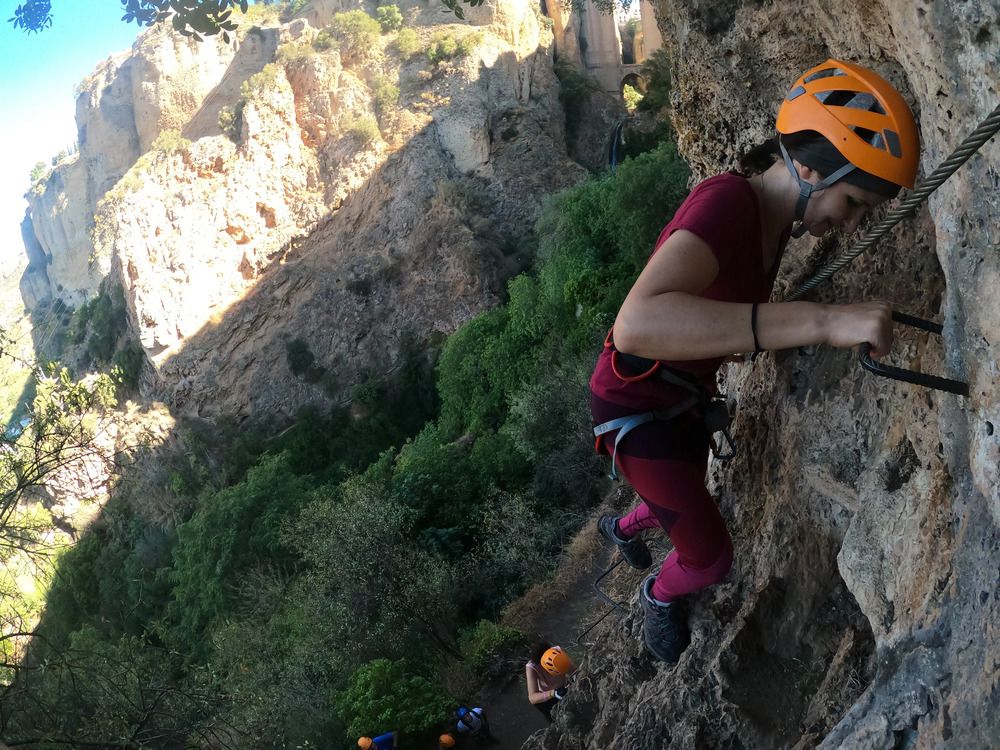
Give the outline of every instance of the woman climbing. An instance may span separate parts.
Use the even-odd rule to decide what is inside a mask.
[[[882,301],[834,306],[807,302],[767,303],[789,236],[820,236],[835,228],[851,234],[869,210],[914,184],[919,158],[919,138],[913,116],[899,93],[879,75],[858,65],[829,59],[798,79],[780,106],[776,126],[779,135],[748,153],[741,162],[742,173],[724,173],[697,184],[661,233],[647,264],[626,297],[591,378],[592,408],[598,442],[643,501],[624,517],[602,516],[597,528],[635,569],[648,569],[652,561],[647,545],[636,535],[643,529],[657,527],[666,531],[674,546],[656,575],[648,576],[641,588],[644,643],[656,658],[674,664],[690,640],[681,597],[724,580],[733,560],[730,534],[704,482],[711,437],[705,408],[715,391],[715,373],[728,354],[823,344],[846,348],[869,342],[876,357],[889,351],[892,339],[890,306]]]
[[[560,647],[544,642],[539,642],[532,651],[532,658],[526,663],[526,682],[529,701],[550,721],[552,708],[565,696],[568,679],[575,670],[575,666],[567,653]]]

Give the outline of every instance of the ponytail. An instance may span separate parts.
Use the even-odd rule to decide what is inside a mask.
[[[775,163],[782,160],[778,144],[778,136],[774,136],[751,149],[739,158],[739,170],[743,177],[748,177],[763,173]]]

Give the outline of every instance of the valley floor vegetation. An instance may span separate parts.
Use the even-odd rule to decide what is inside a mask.
[[[473,319],[445,341],[435,362],[415,336],[402,368],[389,380],[371,379],[355,388],[353,409],[301,412],[290,429],[262,424],[253,430],[226,423],[186,422],[171,445],[137,463],[136,475],[123,479],[102,515],[60,558],[37,633],[0,694],[0,737],[12,744],[36,747],[331,747],[389,727],[406,735],[415,748],[435,736],[451,710],[533,635],[496,624],[505,605],[553,571],[561,546],[599,501],[603,472],[592,452],[587,381],[605,333],[666,220],[686,194],[688,170],[666,143],[550,200],[536,226],[538,249],[534,269],[509,281],[507,303]],[[316,368],[301,342],[289,347],[289,378]],[[111,294],[85,311],[90,318],[113,317],[117,299]],[[112,357],[102,338],[80,336],[96,361]]]

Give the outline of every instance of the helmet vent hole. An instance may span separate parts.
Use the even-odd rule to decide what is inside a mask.
[[[877,99],[871,93],[856,93],[853,97],[845,106],[884,115],[885,111]]]
[[[838,68],[830,68],[821,70],[805,78],[803,83],[809,83],[813,81],[829,77],[847,75],[844,71]]]
[[[854,126],[850,127],[856,135],[867,143],[884,151],[887,150],[882,134],[865,128]]]
[[[859,92],[840,90],[829,90],[814,93],[814,95],[820,102],[829,107],[844,107],[872,112],[877,114],[884,115],[885,111],[881,104],[872,94]]]
[[[886,129],[883,134],[889,151],[892,156],[899,158],[902,156],[902,150],[898,134],[892,130]]]

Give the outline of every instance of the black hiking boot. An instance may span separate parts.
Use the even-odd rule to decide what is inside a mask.
[[[690,643],[690,634],[682,602],[676,601],[667,604],[654,600],[651,591],[656,576],[649,576],[643,583],[641,594],[641,601],[644,612],[643,631],[645,645],[655,658],[670,664],[676,664],[681,654]]]
[[[638,570],[645,570],[651,566],[652,560],[650,552],[644,541],[637,536],[630,539],[624,539],[619,535],[618,526],[619,517],[603,515],[598,520],[598,531],[605,538],[616,545],[621,555],[630,566]]]

